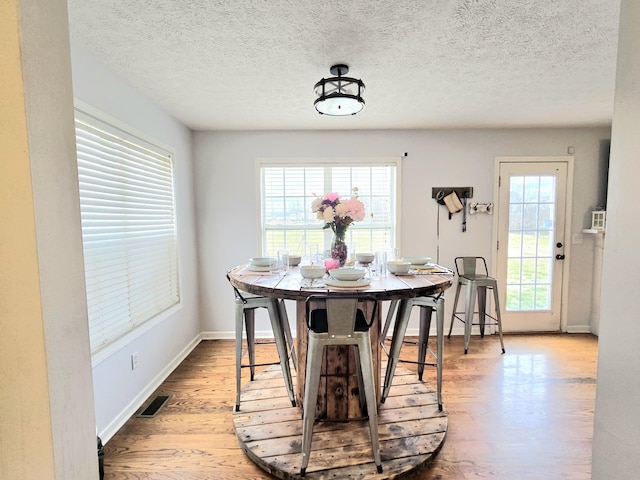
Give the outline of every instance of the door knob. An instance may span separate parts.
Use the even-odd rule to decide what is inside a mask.
[[[565,259],[565,255],[563,254],[557,254],[555,258],[559,260],[561,260]]]
[[[556,245],[557,248],[562,248],[563,246],[564,245],[560,242],[559,241]]]

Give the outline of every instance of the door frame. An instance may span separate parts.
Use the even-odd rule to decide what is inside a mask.
[[[560,319],[560,331],[567,333],[568,311],[569,279],[571,255],[572,219],[574,164],[574,156],[569,155],[565,156],[505,156],[495,157],[494,166],[494,177],[493,198],[494,210],[492,232],[492,242],[491,271],[496,273],[498,258],[498,237],[499,187],[500,163],[538,163],[563,162],[567,164],[567,177],[565,211],[565,229],[563,242],[565,258],[562,262],[562,276]],[[504,308],[505,302],[502,298],[500,307]]]

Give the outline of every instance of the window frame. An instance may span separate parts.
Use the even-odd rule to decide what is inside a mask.
[[[127,124],[81,101],[74,99],[74,123],[78,117],[82,122],[87,123],[110,134],[120,137],[124,140],[138,145],[170,158],[171,166],[171,182],[173,210],[175,276],[177,301],[168,307],[135,324],[127,331],[91,351],[92,367],[94,367],[151,329],[183,308],[182,282],[179,241],[178,201],[176,191],[176,165],[174,149]]]
[[[401,210],[401,201],[400,188],[402,176],[402,157],[388,156],[390,157],[350,157],[328,158],[256,158],[256,189],[259,193],[256,203],[257,214],[260,221],[259,229],[258,250],[264,255],[275,255],[275,252],[269,252],[267,248],[264,205],[265,195],[263,177],[263,168],[268,167],[279,168],[305,168],[314,167],[331,168],[335,167],[346,168],[391,166],[395,168],[394,177],[390,181],[391,196],[395,206],[390,212],[391,218],[389,222],[391,244],[386,247],[390,252],[401,244],[401,231],[399,219]],[[322,231],[324,223],[317,219],[317,225],[284,227],[280,230],[290,230],[309,229]],[[324,229],[324,242],[322,250],[326,250],[330,243],[332,234],[330,229]],[[348,229],[364,229],[369,227],[359,227],[359,222],[355,222]],[[351,192],[337,192],[347,198],[351,196]],[[323,195],[330,192],[321,191],[316,195]],[[308,207],[311,213],[311,203]],[[367,211],[366,214],[375,213]]]

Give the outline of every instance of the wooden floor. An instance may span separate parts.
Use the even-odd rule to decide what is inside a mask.
[[[427,467],[403,477],[409,480],[532,479],[590,479],[591,447],[597,353],[597,338],[590,335],[509,335],[505,337],[506,355],[501,355],[497,337],[472,337],[468,356],[463,354],[462,336],[445,339],[443,399],[448,418],[447,438],[441,450]],[[155,418],[132,417],[105,446],[105,479],[270,479],[242,450],[233,428],[235,384],[234,377],[234,341],[203,341],[163,384],[156,393],[168,393],[172,396]],[[275,346],[258,347],[263,359],[275,359]],[[409,359],[416,358],[415,346],[404,345],[402,356]],[[432,383],[435,372],[429,369],[425,371],[425,380]],[[413,365],[405,364],[405,368],[416,369]]]
[[[439,410],[436,393],[429,383],[419,381],[417,375],[402,366],[398,366],[389,396],[378,412],[378,429],[383,472],[379,474],[374,463],[367,420],[333,421],[320,421],[315,423],[309,463],[305,479],[312,480],[330,478],[370,480],[395,479],[422,468],[433,460],[444,444],[448,424],[446,412]],[[257,375],[253,382],[247,382],[243,388],[241,410],[233,416],[234,427],[240,444],[247,455],[266,471],[283,480],[300,480],[302,426],[301,409],[290,405],[279,365],[271,367]]]

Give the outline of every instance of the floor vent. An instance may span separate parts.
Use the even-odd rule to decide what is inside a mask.
[[[167,401],[170,397],[170,395],[157,395],[151,402],[137,417],[148,418],[156,416],[160,409],[165,405]]]

